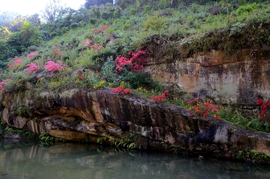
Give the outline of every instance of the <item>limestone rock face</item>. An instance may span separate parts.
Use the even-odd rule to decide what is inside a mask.
[[[184,58],[180,57],[172,59],[162,59],[150,58],[147,66],[145,70],[146,72],[150,73],[153,78],[169,86],[173,86],[185,92],[195,93],[198,96],[209,96],[218,101],[225,103],[247,105],[256,104],[256,99],[261,96],[268,100],[270,89],[270,75],[269,70],[270,60],[269,49],[243,49],[237,51],[232,54],[225,53],[224,51],[218,51],[212,50],[211,52],[201,53],[189,58]]]
[[[265,154],[270,155],[270,134],[254,132],[239,128],[235,125],[220,119],[218,120],[212,117],[202,118],[191,116],[189,112],[177,106],[158,104],[132,95],[112,94],[109,89],[99,90],[95,90],[74,88],[64,90],[56,94],[50,91],[42,92],[37,96],[35,91],[26,91],[24,95],[19,95],[15,93],[7,93],[3,94],[3,103],[5,107],[3,115],[8,125],[19,128],[27,128],[36,133],[48,132],[53,136],[73,141],[105,142],[111,144],[124,144],[128,147],[132,146],[140,149],[170,151],[215,157],[230,158],[234,158],[237,152],[247,150],[251,151],[253,150]],[[18,115],[18,109],[24,109],[24,114],[22,118]]]

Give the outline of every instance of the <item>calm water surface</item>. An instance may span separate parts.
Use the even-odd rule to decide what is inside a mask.
[[[7,149],[11,147],[5,144],[0,144],[0,179],[270,179],[270,170],[269,166],[263,166],[251,164],[205,159],[201,160],[185,156],[165,153],[129,151],[121,149],[109,148],[92,145],[88,145],[68,143],[64,144],[45,147],[37,145]]]

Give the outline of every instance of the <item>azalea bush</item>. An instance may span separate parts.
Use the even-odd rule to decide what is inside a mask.
[[[38,52],[36,51],[32,51],[34,52],[30,52],[27,56],[28,59],[30,59],[38,55]]]
[[[152,100],[156,103],[162,103],[166,101],[167,100],[169,100],[169,92],[170,91],[166,90],[161,94],[156,96],[154,95],[151,96]]]
[[[48,61],[47,61],[45,65],[44,66],[44,67],[47,71],[52,72],[60,71],[65,69],[65,67],[61,61],[55,62],[51,60],[50,60]]]
[[[103,33],[105,29],[109,28],[109,26],[105,25],[101,26],[103,27],[97,28],[95,28],[92,30],[96,33]]]
[[[127,55],[128,55],[127,57],[121,56],[117,57],[115,61],[115,65],[116,69],[117,72],[121,72],[123,69],[123,67],[127,67],[131,70],[135,72],[141,72],[144,68],[144,67],[147,62],[146,58],[148,55],[148,53],[147,52],[143,50],[138,50],[140,51],[132,52],[128,52]]]
[[[6,79],[1,82],[0,83],[0,92],[4,92],[4,88],[3,85],[7,83],[10,79]]]
[[[258,98],[256,102],[259,106],[259,119],[260,121],[264,121],[268,123],[269,125],[270,123],[270,113],[269,108],[270,104],[270,100],[264,101],[264,100],[260,98],[259,100]]]
[[[188,105],[190,110],[190,114],[200,116],[206,117],[210,116],[210,115],[215,117],[217,119],[221,118],[220,117],[220,116],[216,114],[218,113],[221,107],[220,105],[216,105],[211,101],[201,103],[198,98],[195,98],[195,99],[188,101],[187,104]]]
[[[14,69],[14,68],[18,69],[21,65],[23,61],[22,59],[16,56],[12,61],[12,63],[10,64],[8,64],[9,69]]]
[[[123,88],[122,86],[118,86],[118,87],[112,89],[111,92],[113,93],[124,94],[128,94],[132,91],[128,88]]]
[[[27,64],[27,68],[25,68],[25,72],[26,71],[30,73],[36,72],[41,68],[35,63],[29,63],[31,64]]]

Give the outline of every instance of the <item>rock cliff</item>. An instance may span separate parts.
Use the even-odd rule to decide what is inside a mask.
[[[36,133],[48,132],[53,136],[72,141],[85,141],[110,144],[146,150],[153,150],[170,151],[189,154],[202,155],[207,157],[232,158],[245,158],[249,160],[257,160],[253,155],[259,156],[261,161],[269,162],[270,147],[270,134],[255,132],[239,128],[235,125],[220,119],[218,120],[212,117],[202,118],[193,116],[187,111],[177,106],[163,104],[159,104],[143,99],[131,94],[127,95],[117,94],[111,93],[109,89],[96,90],[73,88],[65,89],[56,94],[50,91],[43,91],[38,93],[33,90],[28,90],[22,93],[18,93],[12,92],[3,94],[2,101],[4,106],[3,117],[4,121],[9,125],[18,128],[26,128]]]
[[[217,101],[224,103],[237,104],[243,106],[251,106],[255,104],[259,96],[268,99],[270,91],[269,92],[270,82],[269,64],[270,60],[269,52],[269,48],[264,48],[260,49],[246,49],[236,50],[232,53],[227,53],[223,51],[213,50],[209,52],[195,54],[191,57],[184,58],[180,56],[170,56],[159,58],[154,56],[153,58],[149,59],[148,65],[145,70],[150,73],[153,78],[163,83],[186,92],[194,93],[198,96],[208,96]]]

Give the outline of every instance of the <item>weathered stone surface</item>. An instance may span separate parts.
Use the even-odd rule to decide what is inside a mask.
[[[85,140],[86,136],[86,133],[73,131],[69,131],[55,130],[51,130],[49,131],[50,135],[51,135],[56,137],[65,139],[70,141],[74,141]]]
[[[242,49],[230,54],[220,51],[213,50],[210,52],[197,54],[190,58],[182,59],[181,57],[172,61],[157,60],[150,57],[148,65],[145,69],[146,72],[150,73],[153,78],[169,86],[175,87],[185,92],[195,93],[194,94],[200,97],[209,96],[218,101],[225,103],[247,105],[252,105],[256,104],[256,99],[261,96],[268,100],[270,92],[270,75],[269,71],[270,59],[269,50],[265,49]]]
[[[230,158],[234,158],[237,151],[246,150],[255,150],[264,154],[270,155],[270,134],[255,132],[239,128],[235,125],[220,119],[220,120],[210,117],[202,118],[191,116],[189,112],[177,106],[158,104],[140,98],[133,95],[127,95],[113,94],[108,89],[100,90],[77,89],[64,90],[57,95],[51,92],[42,92],[39,97],[27,96],[29,95],[19,96],[15,93],[8,93],[3,95],[3,103],[5,106],[5,121],[9,121],[9,125],[17,118],[14,106],[23,106],[27,109],[29,116],[24,117],[28,119],[27,126],[30,130],[39,134],[44,131],[48,132],[53,136],[74,141],[84,141],[95,142],[102,141],[110,144],[114,144],[118,141],[126,142],[126,145],[134,143],[137,148],[148,150],[155,150],[170,151],[215,157]],[[17,104],[7,105],[10,100]],[[33,121],[32,116],[36,116]]]

